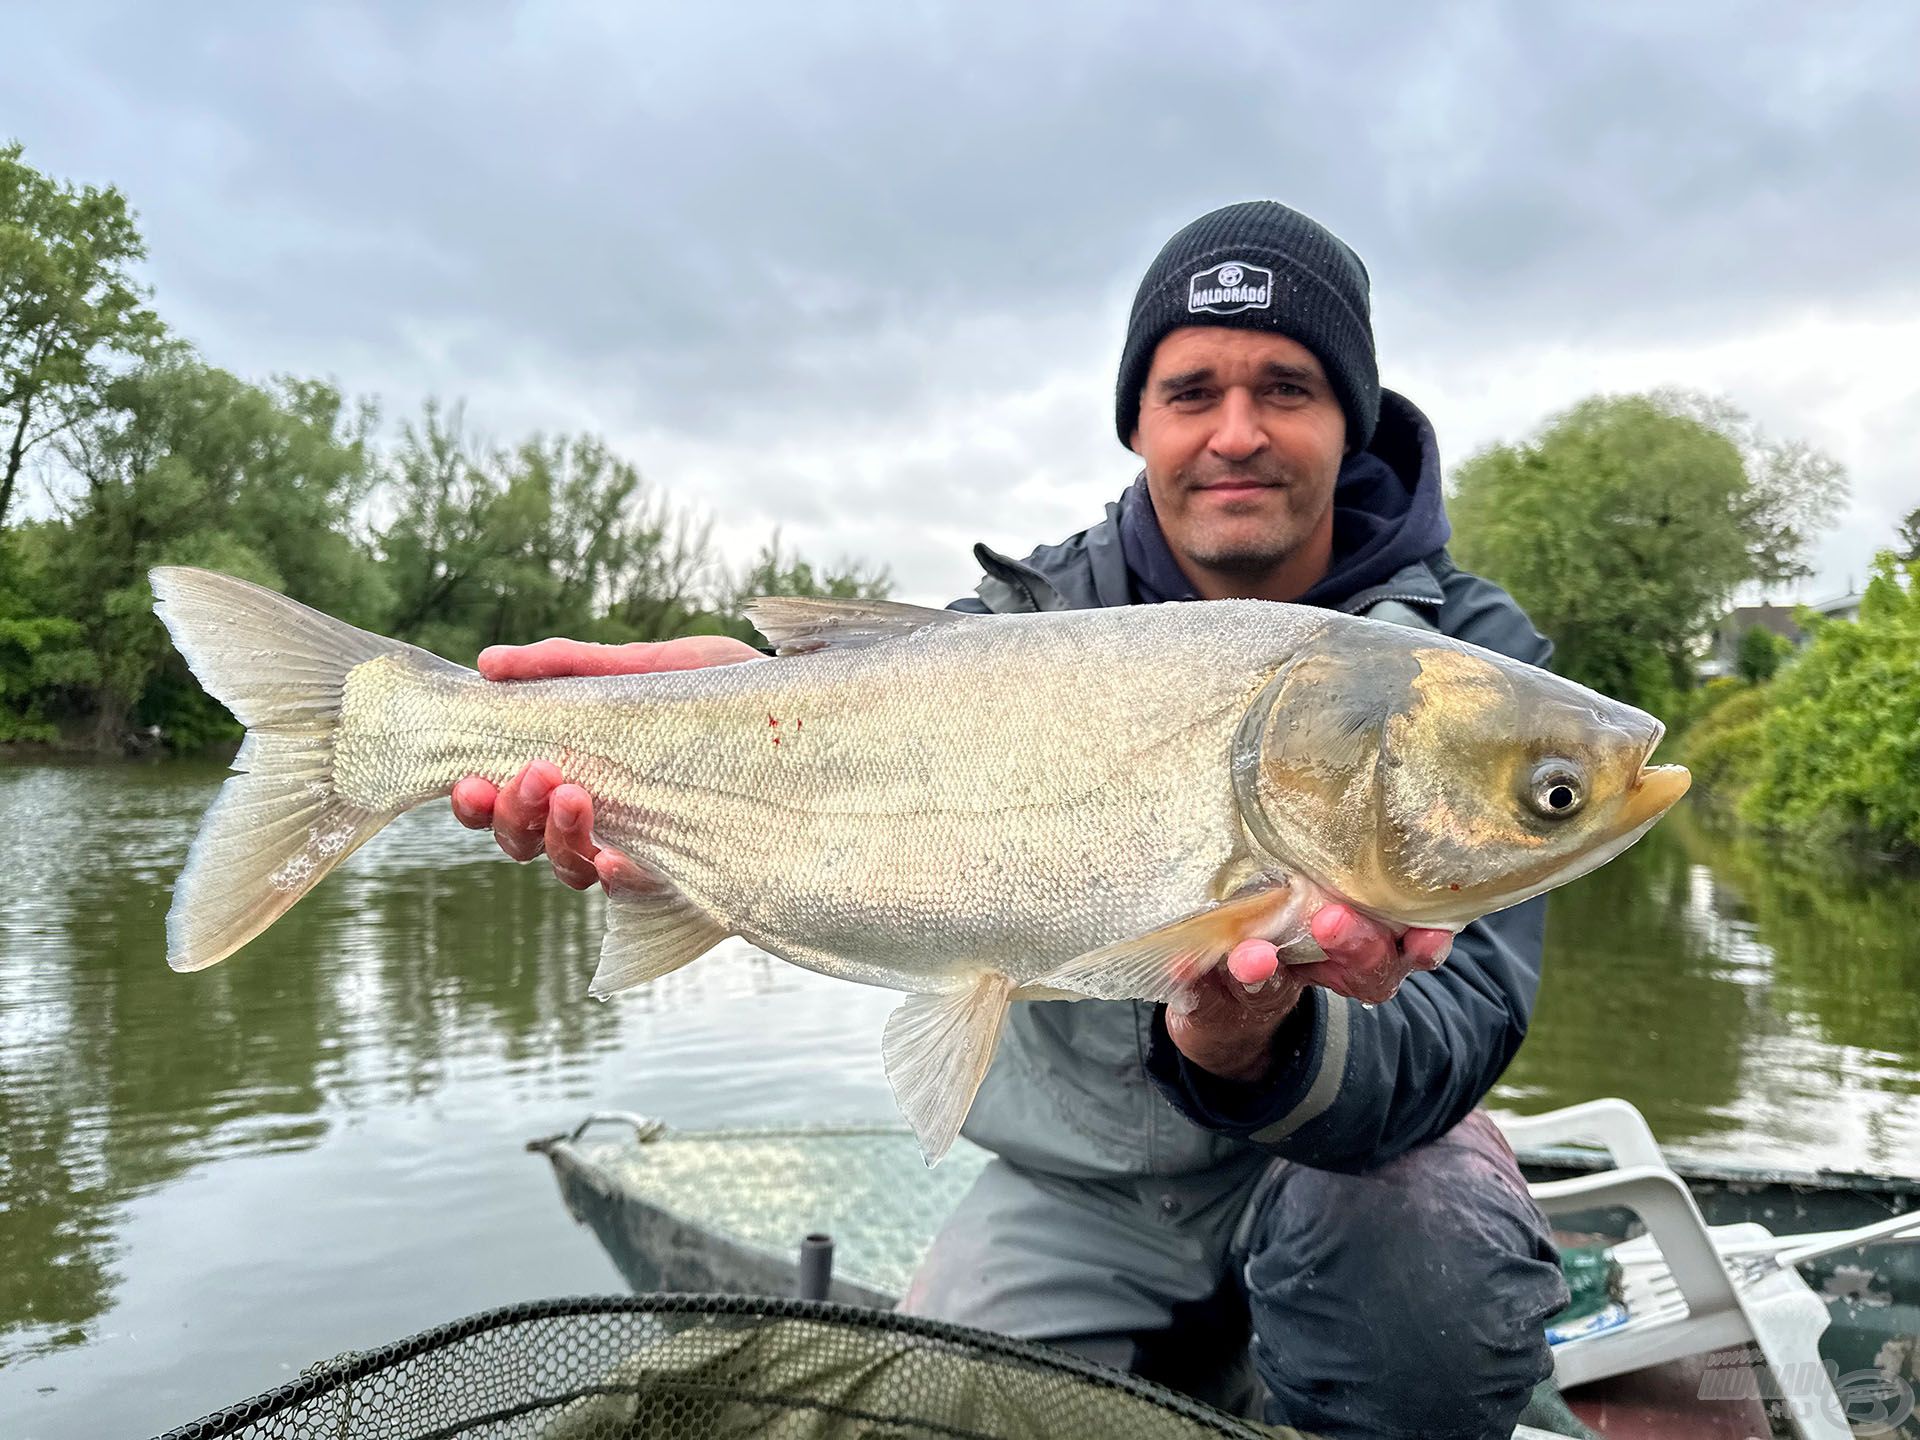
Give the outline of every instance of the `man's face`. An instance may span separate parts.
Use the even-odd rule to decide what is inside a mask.
[[[1247,330],[1202,326],[1177,329],[1159,343],[1148,372],[1131,446],[1142,458],[1156,514],[1170,547],[1201,593],[1259,593],[1274,599],[1275,582],[1296,596],[1324,575],[1332,533],[1332,498],[1345,447],[1345,415],[1315,355],[1291,338]]]

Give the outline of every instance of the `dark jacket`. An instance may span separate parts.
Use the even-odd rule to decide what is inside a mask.
[[[1162,1006],[1130,1002],[1048,1002],[1018,1006],[964,1133],[1017,1163],[1070,1175],[1180,1175],[1240,1167],[1251,1149],[1338,1171],[1369,1169],[1449,1130],[1483,1098],[1515,1054],[1525,1034],[1539,980],[1546,900],[1539,898],[1469,924],[1439,972],[1412,974],[1394,1001],[1372,1008],[1311,987],[1275,1039],[1281,1062],[1264,1086],[1222,1083],[1187,1063],[1167,1037]],[[1331,573],[1306,599],[1344,611],[1429,628],[1532,664],[1545,664],[1552,648],[1503,589],[1456,567],[1448,554],[1437,450],[1427,418],[1400,396],[1384,391],[1381,423],[1369,451],[1387,467],[1348,464],[1336,495],[1336,544]],[[1140,595],[1122,543],[1122,500],[1108,506],[1107,519],[1057,545],[1039,547],[1023,563],[976,546],[985,573],[976,593],[952,608],[1001,613],[1133,604]]]

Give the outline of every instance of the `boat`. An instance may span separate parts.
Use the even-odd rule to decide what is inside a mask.
[[[635,1293],[801,1294],[877,1309],[893,1307],[937,1229],[990,1157],[963,1139],[937,1168],[927,1169],[904,1125],[808,1126],[682,1131],[628,1111],[593,1112],[571,1131],[528,1142],[549,1161],[568,1213],[591,1229]],[[1801,1271],[1832,1315],[1820,1346],[1844,1402],[1862,1404],[1893,1423],[1861,1432],[1920,1440],[1912,1396],[1920,1384],[1920,1245],[1881,1245],[1811,1260]],[[1920,1179],[1825,1170],[1764,1169],[1669,1156],[1710,1225],[1758,1222],[1777,1235],[1842,1231],[1920,1209]],[[1708,1356],[1578,1388],[1565,1399],[1575,1415],[1610,1440],[1691,1440],[1767,1434],[1765,1382],[1728,1389],[1724,1375],[1708,1375]],[[1560,1180],[1594,1172],[1609,1163],[1597,1152],[1558,1147],[1520,1152],[1529,1181]],[[1634,1217],[1622,1209],[1561,1218],[1561,1239],[1574,1246],[1617,1241],[1635,1233]],[[816,1263],[830,1237],[831,1274]]]

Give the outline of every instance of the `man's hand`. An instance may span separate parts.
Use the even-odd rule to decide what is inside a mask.
[[[655,887],[659,882],[622,852],[593,844],[593,799],[582,787],[565,782],[556,765],[535,760],[501,788],[476,775],[461,779],[452,792],[453,811],[460,823],[471,829],[491,829],[503,852],[522,862],[545,853],[561,882],[580,890],[601,882],[611,891]],[[498,681],[648,673],[693,669],[761,658],[759,651],[729,636],[700,636],[653,644],[599,645],[554,638],[525,646],[493,646],[481,653],[478,667],[483,677]]]
[[[1170,1038],[1191,1063],[1222,1079],[1245,1084],[1260,1084],[1272,1070],[1274,1036],[1309,984],[1373,1004],[1392,998],[1412,970],[1437,970],[1450,951],[1454,935],[1444,930],[1410,929],[1397,940],[1384,925],[1335,902],[1317,911],[1311,923],[1314,940],[1328,956],[1323,961],[1294,965],[1283,964],[1273,944],[1256,938],[1239,943],[1225,962],[1196,986],[1189,1005],[1168,1007],[1167,1025]]]

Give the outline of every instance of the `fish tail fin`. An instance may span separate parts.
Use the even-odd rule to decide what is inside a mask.
[[[381,656],[419,656],[442,666],[448,664],[412,647],[359,630],[262,587],[211,571],[163,566],[149,572],[158,614],[197,679],[249,729],[227,781],[206,814],[174,891],[167,921],[169,965],[189,972],[214,965],[262,932],[349,854],[401,812],[363,808],[334,793],[334,760],[347,675],[358,665]]]

